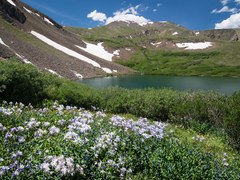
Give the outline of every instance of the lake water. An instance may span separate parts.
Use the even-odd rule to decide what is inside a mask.
[[[81,82],[97,88],[104,88],[114,86],[133,89],[134,88],[141,88],[139,89],[148,88],[170,88],[178,90],[212,90],[220,92],[228,95],[233,93],[236,91],[240,91],[240,78],[222,77],[193,77],[195,76],[190,77],[174,76],[151,75],[150,75],[127,75],[129,76],[107,77],[87,79],[83,79]]]

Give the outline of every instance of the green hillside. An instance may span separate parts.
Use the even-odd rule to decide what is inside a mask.
[[[83,39],[89,42],[103,42],[108,48],[116,50],[128,48],[133,51],[126,57],[122,56],[115,58],[116,62],[134,69],[144,74],[157,74],[180,75],[216,76],[240,76],[240,51],[239,53],[240,43],[238,40],[239,34],[239,30],[221,30],[195,31],[191,31],[184,28],[173,23],[166,22],[160,23],[155,23],[151,25],[141,26],[133,23],[115,22],[105,26],[103,26],[91,29],[87,29],[72,27],[66,27],[66,29],[78,35]],[[201,50],[184,50],[186,49],[176,47],[175,43],[184,43],[186,42],[212,42],[213,46],[209,48]],[[158,42],[162,43],[161,47],[152,46]],[[177,32],[177,35],[172,35]]]

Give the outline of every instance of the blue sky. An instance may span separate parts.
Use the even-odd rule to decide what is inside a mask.
[[[71,26],[77,26],[86,28],[90,28],[107,24],[113,21],[120,20],[135,21],[141,23],[161,21],[170,21],[183,26],[192,30],[201,30],[219,28],[217,29],[226,28],[235,28],[240,27],[240,0],[142,0],[144,1],[136,0],[58,0],[22,0],[22,1],[49,16],[62,25]]]

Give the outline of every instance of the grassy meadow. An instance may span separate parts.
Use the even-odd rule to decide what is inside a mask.
[[[240,56],[239,51],[240,47],[240,43],[226,40],[213,40],[201,33],[197,36],[191,31],[172,23],[166,23],[162,25],[150,27],[132,27],[120,23],[116,25],[109,25],[92,29],[87,29],[71,27],[66,27],[66,29],[80,36],[81,38],[90,42],[104,42],[109,47],[114,49],[129,48],[133,49],[135,51],[128,60],[119,58],[115,60],[118,63],[138,71],[143,74],[152,74],[190,76],[219,76],[240,77]],[[166,41],[170,43],[185,42],[203,42],[208,41],[214,43],[214,47],[204,50],[187,50],[176,48],[172,48],[168,47],[164,48],[157,48],[151,45],[152,42],[162,42]],[[178,32],[180,36],[173,36],[172,32]]]

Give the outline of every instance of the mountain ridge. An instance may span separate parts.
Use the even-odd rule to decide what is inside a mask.
[[[240,29],[194,31],[190,30],[171,22],[153,22],[142,25],[132,22],[128,22],[116,21],[104,26],[93,28],[63,27],[52,19],[37,10],[18,0],[0,0],[0,36],[2,43],[0,43],[0,57],[5,58],[16,56],[24,62],[33,64],[42,70],[46,70],[57,75],[71,79],[89,78],[99,76],[125,74],[133,73],[137,71],[146,74],[190,75],[225,76],[240,76],[240,72],[236,69],[240,67],[239,41],[240,33]]]
[[[121,74],[132,73],[132,70],[116,63],[112,62],[108,62],[100,58],[86,52],[76,47],[75,45],[83,47],[87,45],[80,39],[72,33],[65,30],[53,20],[47,16],[19,1],[12,1],[15,5],[8,2],[10,0],[1,0],[0,2],[1,10],[1,18],[0,22],[1,26],[0,31],[0,38],[6,45],[0,44],[1,54],[14,54],[24,61],[26,59],[33,64],[43,70],[50,70],[55,72],[61,76],[72,79],[78,79],[80,76],[86,78],[99,76],[103,76],[111,71],[111,74]],[[60,50],[55,47],[48,44],[41,39],[38,38],[31,33],[33,31],[37,32],[55,43],[55,45],[59,45],[67,50],[69,50],[73,53],[78,55],[77,57],[65,52],[61,48]],[[15,16],[17,11],[17,15],[21,13],[26,17],[26,21],[19,21]],[[90,59],[100,65],[99,67],[95,67],[91,64],[83,60],[85,59]],[[8,52],[5,51],[7,47]]]

